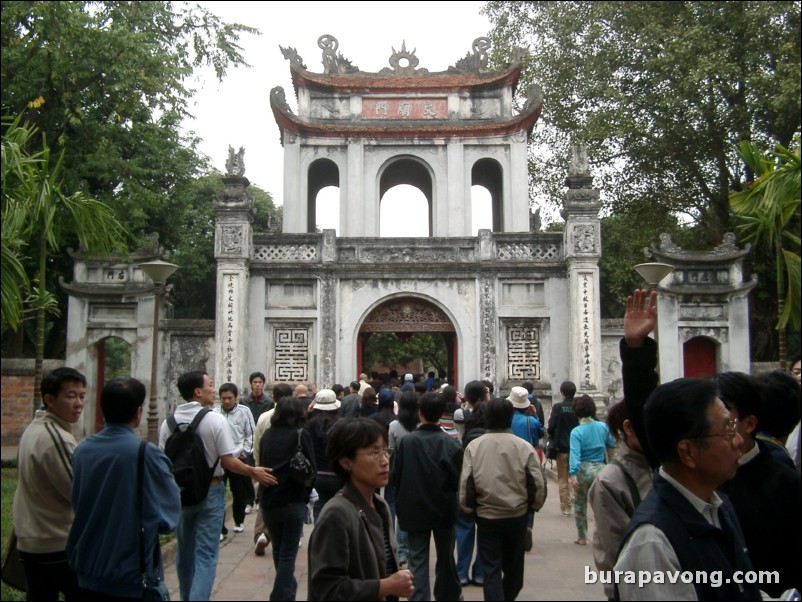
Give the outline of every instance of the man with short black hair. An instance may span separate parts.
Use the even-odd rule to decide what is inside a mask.
[[[225,509],[225,488],[222,480],[224,469],[254,478],[266,487],[277,482],[270,469],[263,467],[251,467],[239,460],[235,455],[238,451],[227,422],[220,414],[208,412],[199,423],[197,430],[203,441],[207,463],[210,468],[214,467],[214,474],[206,498],[200,503],[190,506],[183,506],[177,532],[178,547],[176,564],[182,600],[209,600],[215,576],[219,547],[219,536]],[[181,375],[178,380],[178,389],[186,403],[179,406],[174,414],[177,424],[190,423],[203,408],[210,408],[214,405],[215,391],[211,378],[204,371],[193,371]],[[160,428],[160,447],[164,449],[171,432],[166,419]]]
[[[546,483],[541,466],[532,446],[511,432],[514,410],[512,403],[506,399],[498,398],[485,402],[487,431],[469,443],[465,450],[460,482],[460,505],[465,513],[475,517],[478,534],[478,546],[484,571],[483,593],[485,600],[515,600],[523,586],[525,543],[528,512],[536,512],[542,508],[546,495]]]
[[[72,456],[77,444],[70,429],[80,418],[84,405],[86,389],[86,378],[73,368],[63,367],[52,371],[43,378],[40,389],[45,407],[36,412],[33,422],[27,427],[20,440],[18,451],[18,482],[13,501],[13,522],[18,541],[17,546],[25,570],[28,600],[57,600],[60,591],[67,601],[78,599],[76,576],[69,567],[65,550],[69,531],[73,520],[71,493],[73,475]]]
[[[413,575],[414,590],[409,600],[430,600],[429,567],[430,540],[433,536],[437,557],[435,571],[434,600],[457,600],[461,598],[461,589],[454,560],[455,526],[458,500],[459,480],[463,451],[458,441],[444,432],[438,424],[447,406],[441,394],[430,392],[423,395],[419,401],[420,424],[417,429],[398,440],[392,459],[391,482],[396,488],[396,512],[400,528],[408,533],[408,566]]]
[[[74,474],[72,496],[75,518],[67,543],[67,552],[70,564],[77,576],[82,599],[99,601],[114,598],[141,599],[143,583],[140,562],[140,542],[143,546],[149,583],[164,578],[159,535],[171,532],[177,525],[181,508],[180,493],[172,474],[170,462],[161,450],[151,443],[144,444],[134,431],[139,425],[143,415],[146,390],[141,382],[132,378],[117,378],[105,384],[101,396],[101,405],[106,422],[102,431],[84,440],[77,448],[73,456]],[[142,456],[141,474],[138,467],[140,452]]]
[[[578,426],[578,420],[573,410],[573,400],[576,393],[576,385],[570,381],[564,381],[560,386],[561,401],[553,405],[547,427],[548,438],[555,442],[557,453],[556,462],[561,512],[564,517],[570,516],[573,503],[573,493],[569,484],[568,463],[570,448],[570,439],[571,431]]]
[[[225,418],[230,427],[234,441],[239,450],[237,457],[243,462],[251,466],[255,465],[253,450],[255,426],[253,415],[248,408],[237,402],[238,389],[234,383],[224,383],[219,389],[220,407],[217,411]],[[235,533],[242,532],[245,515],[250,512],[255,499],[255,495],[250,477],[226,470],[225,475],[233,496],[232,511],[234,523],[233,529]],[[227,534],[227,529],[223,523],[222,530],[223,535]]]
[[[719,398],[714,382],[682,378],[661,385],[650,395],[644,408],[643,421],[652,452],[661,465],[652,489],[636,510],[624,536],[615,569],[635,574],[644,571],[651,575],[673,571],[695,575],[721,575],[721,583],[717,586],[707,579],[686,583],[682,581],[639,584],[618,581],[617,588],[622,600],[762,600],[758,588],[752,584],[736,582],[734,575],[737,570],[746,574],[753,569],[735,511],[729,501],[718,496],[714,490],[734,476],[738,470],[742,438],[738,431],[738,424]]]
[[[361,397],[359,393],[360,385],[358,381],[352,381],[349,386],[349,391],[342,400],[341,411],[341,415],[343,418],[352,417],[356,417],[358,409],[361,403]]]
[[[274,400],[269,396],[265,394],[264,389],[266,381],[265,375],[261,372],[257,371],[250,374],[249,379],[251,390],[250,395],[244,395],[240,398],[239,403],[250,409],[253,416],[254,423],[256,423],[261,415],[265,412],[271,409],[274,405]]]

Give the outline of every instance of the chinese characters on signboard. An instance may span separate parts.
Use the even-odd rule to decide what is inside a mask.
[[[374,120],[419,120],[448,119],[448,105],[447,98],[440,98],[398,98],[364,99],[362,107],[362,118]]]

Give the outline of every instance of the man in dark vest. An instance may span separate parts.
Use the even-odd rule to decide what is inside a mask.
[[[622,570],[616,586],[621,599],[675,600],[682,599],[715,600],[761,600],[757,585],[745,583],[744,574],[753,569],[736,514],[731,504],[717,495],[715,490],[735,475],[739,465],[741,439],[737,422],[717,395],[716,385],[711,381],[683,378],[659,386],[650,396],[644,409],[645,430],[653,452],[662,466],[652,489],[637,509],[627,529],[615,568],[616,573]]]

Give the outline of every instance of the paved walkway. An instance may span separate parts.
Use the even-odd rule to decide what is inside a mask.
[[[543,509],[536,515],[534,549],[526,555],[525,583],[518,600],[605,600],[602,585],[584,585],[585,565],[593,566],[591,546],[582,547],[573,543],[577,536],[573,517],[565,518],[560,515],[558,491],[554,473],[547,471],[550,477],[548,498]],[[253,514],[246,516],[245,532],[236,534],[231,531],[233,524],[229,514],[227,518],[229,537],[221,544],[220,555],[212,600],[268,600],[275,574],[271,554],[272,548],[268,547],[264,557],[256,557],[253,552]],[[303,540],[296,563],[296,578],[298,582],[297,600],[307,600],[307,576],[308,570],[307,547],[312,525],[305,527]],[[179,600],[178,582],[174,564],[169,560],[171,556],[166,548],[166,580],[174,600]],[[468,585],[463,591],[465,600],[483,600],[482,588]],[[432,545],[430,574],[433,580],[435,552]]]

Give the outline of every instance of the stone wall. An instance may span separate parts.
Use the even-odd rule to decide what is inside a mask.
[[[2,425],[0,439],[3,446],[17,445],[22,434],[31,421],[33,412],[34,384],[34,359],[20,359],[4,358],[2,362],[0,391],[2,396]],[[62,360],[46,360],[44,367],[46,372],[65,365]]]

